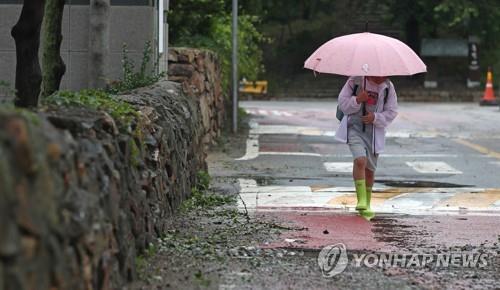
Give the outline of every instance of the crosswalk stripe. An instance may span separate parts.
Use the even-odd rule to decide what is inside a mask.
[[[420,173],[429,174],[462,174],[462,172],[456,169],[444,162],[436,161],[416,161],[412,162],[406,162],[407,165],[411,167],[416,171]]]
[[[385,208],[404,210],[406,209],[411,210],[421,210],[430,209],[441,201],[452,197],[456,194],[452,192],[440,192],[437,194],[434,192],[428,192],[423,190],[422,192],[407,193],[395,196],[388,199],[383,202],[382,207]]]
[[[268,110],[256,109],[252,109],[247,108],[243,109],[249,114],[256,115],[262,115],[266,116],[271,114],[276,116],[280,116],[291,117],[294,115],[292,113],[285,111],[276,110],[272,110],[269,112]]]
[[[483,213],[500,215],[500,189],[466,188],[382,188],[374,188],[371,205],[373,210],[380,213],[435,214],[442,212],[460,213],[465,211],[478,214]],[[259,186],[251,179],[239,179],[241,191],[238,205],[239,209],[256,210],[277,210],[281,209],[294,210],[328,210],[341,209],[353,212],[356,204],[356,196],[354,187],[297,186]]]
[[[353,171],[353,163],[351,162],[325,162],[323,164],[326,170],[330,172],[335,172],[348,173]]]
[[[322,157],[322,155],[318,153],[300,152],[273,152],[265,151],[261,151],[260,150],[259,155],[283,155],[302,156],[307,156]]]
[[[499,190],[486,190],[483,192],[468,192],[458,193],[452,197],[440,203],[441,206],[454,207],[459,207],[465,204],[471,207],[486,207],[490,205],[495,204],[499,198],[500,192]]]

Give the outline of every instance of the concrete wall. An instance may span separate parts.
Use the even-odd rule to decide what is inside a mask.
[[[123,43],[127,43],[130,58],[135,61],[137,68],[140,64],[144,45],[148,40],[152,41],[152,45],[156,48],[157,28],[157,8],[146,4],[150,1],[122,1],[112,1],[110,25],[110,61],[108,74],[110,80],[119,79],[122,73],[122,49]],[[66,5],[63,18],[63,41],[61,49],[61,54],[67,67],[67,71],[62,80],[61,89],[77,90],[88,87],[88,64],[89,24],[89,5]],[[0,79],[8,82],[14,87],[16,62],[15,55],[15,43],[10,34],[10,30],[18,20],[22,6],[18,4],[1,4],[10,1],[0,0]],[[113,5],[113,2],[120,4],[126,4],[135,2],[135,6],[119,5]],[[84,3],[89,1],[82,0],[72,0]],[[13,0],[9,2],[17,2]]]

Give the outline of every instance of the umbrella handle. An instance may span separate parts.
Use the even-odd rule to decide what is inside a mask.
[[[365,102],[362,102],[362,115],[365,116],[367,112],[366,111]],[[362,131],[365,132],[366,130],[366,126],[364,122],[362,125]]]
[[[367,112],[366,113],[366,109],[365,102],[362,102],[361,107],[362,105],[362,116],[365,116]],[[363,76],[364,85],[363,86],[363,90],[366,90],[366,76]],[[365,132],[366,130],[366,126],[364,122],[362,126],[362,131]]]

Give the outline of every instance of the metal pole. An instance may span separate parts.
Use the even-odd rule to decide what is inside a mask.
[[[169,33],[168,18],[169,4],[169,0],[165,0],[164,5],[164,12],[163,10],[164,15],[163,17],[164,21],[163,25],[164,29],[163,28],[164,36],[164,67],[165,77],[168,78],[168,64],[169,44]]]
[[[237,35],[238,29],[237,25],[238,13],[238,0],[233,0],[232,3],[232,82],[233,104],[233,133],[236,133],[238,124],[237,125],[238,109],[238,75],[237,66],[238,62],[237,53]]]

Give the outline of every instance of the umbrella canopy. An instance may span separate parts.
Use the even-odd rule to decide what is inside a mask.
[[[365,32],[363,33],[351,34],[335,38],[327,42],[317,49],[305,62],[304,67],[312,70],[316,72],[336,74],[348,76],[381,76],[412,75],[417,73],[426,72],[426,66],[413,50],[405,44],[397,39],[378,34]]]

